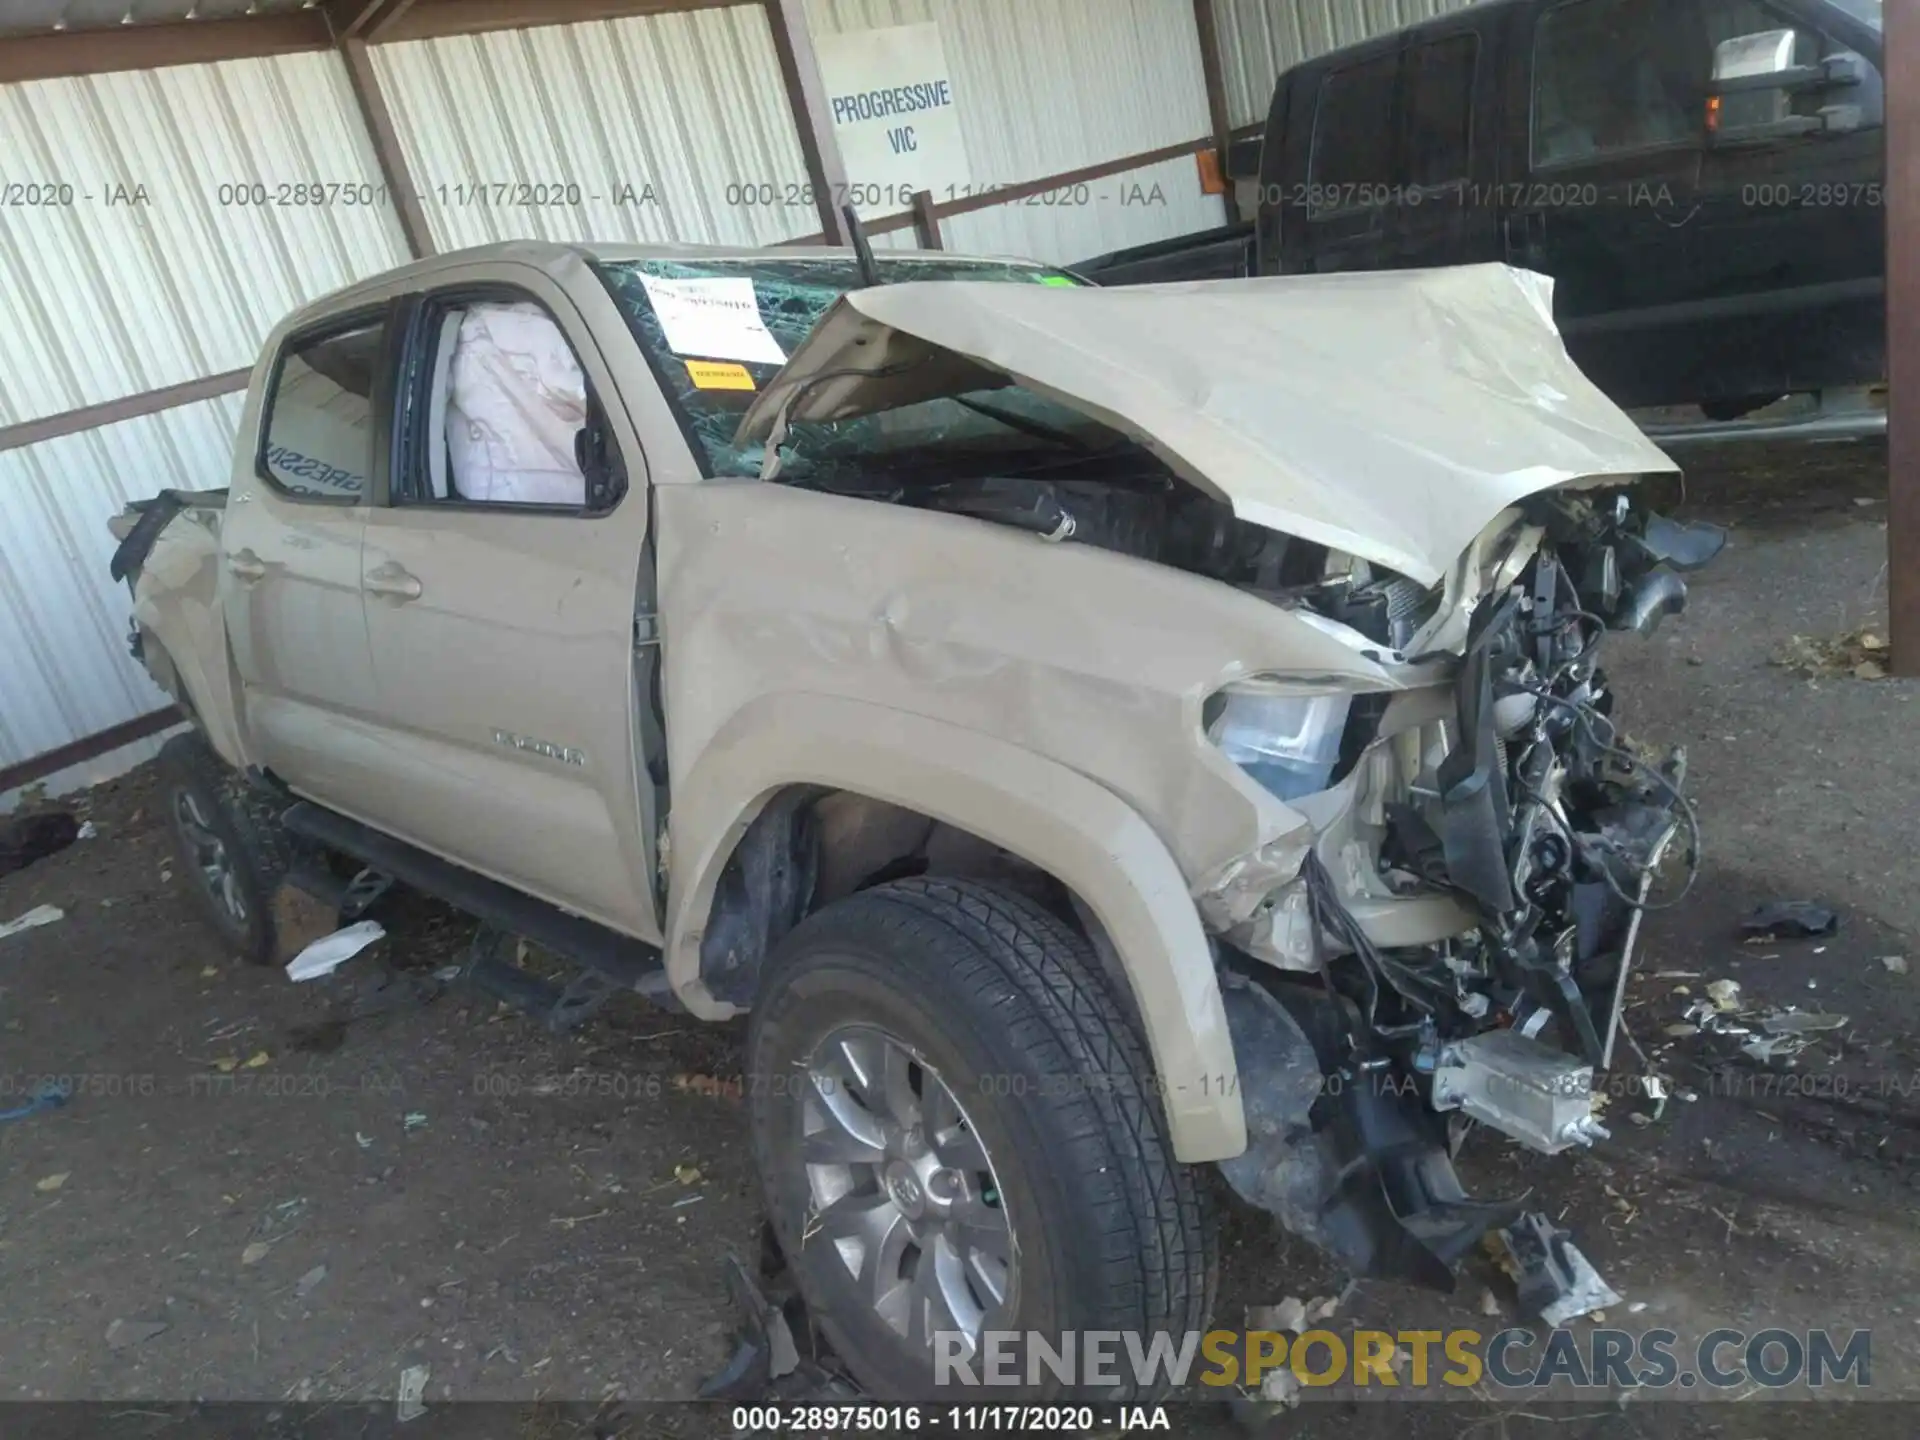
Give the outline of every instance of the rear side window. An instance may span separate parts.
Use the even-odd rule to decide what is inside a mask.
[[[1473,103],[1479,36],[1469,32],[1419,46],[1408,57],[1409,116],[1407,130],[1407,182],[1416,187],[1442,187],[1466,180],[1470,174]]]
[[[1537,167],[1577,162],[1693,141],[1703,133],[1707,62],[1694,30],[1676,15],[1668,0],[1577,0],[1548,11],[1541,18],[1535,43],[1531,162]]]
[[[1313,209],[1324,211],[1381,203],[1388,188],[1395,184],[1393,144],[1398,55],[1391,52],[1328,74],[1322,82],[1316,106],[1308,179],[1317,196]]]
[[[257,473],[278,491],[301,499],[351,505],[365,499],[372,462],[374,421],[373,391],[385,337],[385,318],[364,318],[290,339],[283,348],[267,396]]]

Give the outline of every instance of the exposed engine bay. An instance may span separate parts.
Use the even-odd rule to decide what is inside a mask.
[[[1595,1067],[1607,1058],[1620,956],[1635,916],[1647,903],[1654,865],[1681,831],[1689,864],[1699,851],[1692,813],[1682,797],[1684,755],[1649,757],[1620,732],[1599,654],[1609,628],[1644,632],[1685,605],[1685,585],[1673,570],[1705,564],[1723,543],[1718,531],[1636,511],[1623,493],[1594,497],[1565,491],[1531,498],[1509,530],[1487,594],[1474,605],[1449,714],[1382,736],[1389,693],[1358,695],[1347,710],[1329,780],[1337,785],[1368,765],[1358,797],[1377,817],[1368,837],[1381,896],[1448,893],[1477,914],[1478,928],[1438,944],[1414,948],[1381,946],[1347,913],[1327,864],[1313,855],[1302,878],[1321,952],[1308,969],[1351,957],[1354,993],[1374,1034],[1397,1041],[1430,1073],[1449,1043],[1506,1020],[1532,1034],[1551,1022],[1569,1051]],[[896,493],[900,502],[962,513],[1191,570],[1340,624],[1398,658],[1435,616],[1443,592],[1236,519],[1229,510],[1172,480],[1143,475],[1129,482],[999,476],[924,484]],[[1549,1151],[1582,1135],[1530,1138]]]
[[[1650,754],[1621,732],[1600,655],[1610,629],[1645,633],[1686,603],[1680,575],[1718,554],[1722,533],[1636,509],[1624,492],[1549,492],[1530,497],[1494,527],[1466,563],[1485,588],[1467,604],[1460,650],[1420,653],[1419,644],[1461,629],[1444,614],[1460,597],[1236,519],[1227,508],[1147,469],[1124,480],[1004,476],[920,484],[886,498],[1017,526],[1052,540],[1100,546],[1205,575],[1346,628],[1383,657],[1447,677],[1440,685],[1340,699],[1322,789],[1307,795],[1284,772],[1272,786],[1315,823],[1296,876],[1223,933],[1229,1004],[1255,1145],[1223,1167],[1241,1191],[1364,1272],[1450,1285],[1450,1263],[1490,1227],[1511,1222],[1518,1208],[1469,1200],[1453,1176],[1449,1157],[1469,1122],[1484,1123],[1547,1155],[1607,1136],[1594,1110],[1593,1074],[1612,1065],[1632,948],[1645,910],[1677,903],[1690,887],[1701,849],[1696,820],[1683,794],[1685,753]]]

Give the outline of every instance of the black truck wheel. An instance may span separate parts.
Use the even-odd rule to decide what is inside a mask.
[[[1091,1330],[1182,1333],[1203,1328],[1214,1289],[1213,1237],[1194,1174],[1174,1160],[1143,1047],[1106,987],[1087,941],[1036,902],[990,884],[927,877],[884,884],[825,908],[795,929],[774,958],[751,1017],[748,1046],[753,1147],[773,1224],[809,1309],[856,1380],[877,1397],[906,1400],[966,1393],[1002,1345],[1021,1387],[971,1390],[974,1399],[1077,1394],[1129,1399],[1159,1387],[1137,1384],[1119,1346],[1116,1385],[1067,1385],[1042,1360],[1032,1373],[1021,1340],[988,1342],[994,1332],[1043,1333],[1051,1350]]]
[[[175,736],[162,747],[159,760],[164,805],[178,855],[178,864],[201,912],[229,950],[248,963],[266,965],[277,960],[277,940],[271,902],[287,866],[284,846],[272,819],[249,792],[244,780],[225,765],[197,733]]]

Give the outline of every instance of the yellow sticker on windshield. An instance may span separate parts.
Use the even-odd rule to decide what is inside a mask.
[[[700,389],[754,391],[756,387],[750,374],[744,366],[736,363],[723,363],[693,360],[685,360],[685,365],[694,386]]]

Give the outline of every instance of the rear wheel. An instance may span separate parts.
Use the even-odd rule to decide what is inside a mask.
[[[165,807],[181,869],[202,914],[231,952],[249,963],[265,965],[277,960],[277,938],[271,901],[287,866],[274,822],[250,794],[244,781],[220,760],[197,733],[175,736],[161,749],[159,760]]]
[[[885,1398],[920,1398],[960,1390],[1003,1345],[1022,1384],[999,1395],[1097,1389],[1113,1398],[1141,1393],[1119,1348],[1119,1385],[1073,1386],[1027,1361],[1019,1339],[988,1346],[994,1332],[1042,1333],[1055,1351],[1068,1333],[1202,1329],[1212,1295],[1211,1239],[1193,1174],[1174,1161],[1143,1048],[1104,984],[1087,941],[1038,904],[994,885],[920,878],[882,885],[825,909],[796,928],[774,960],[751,1018],[749,1050],[754,1148],[773,1223],[808,1305],[844,1362],[867,1390]]]

